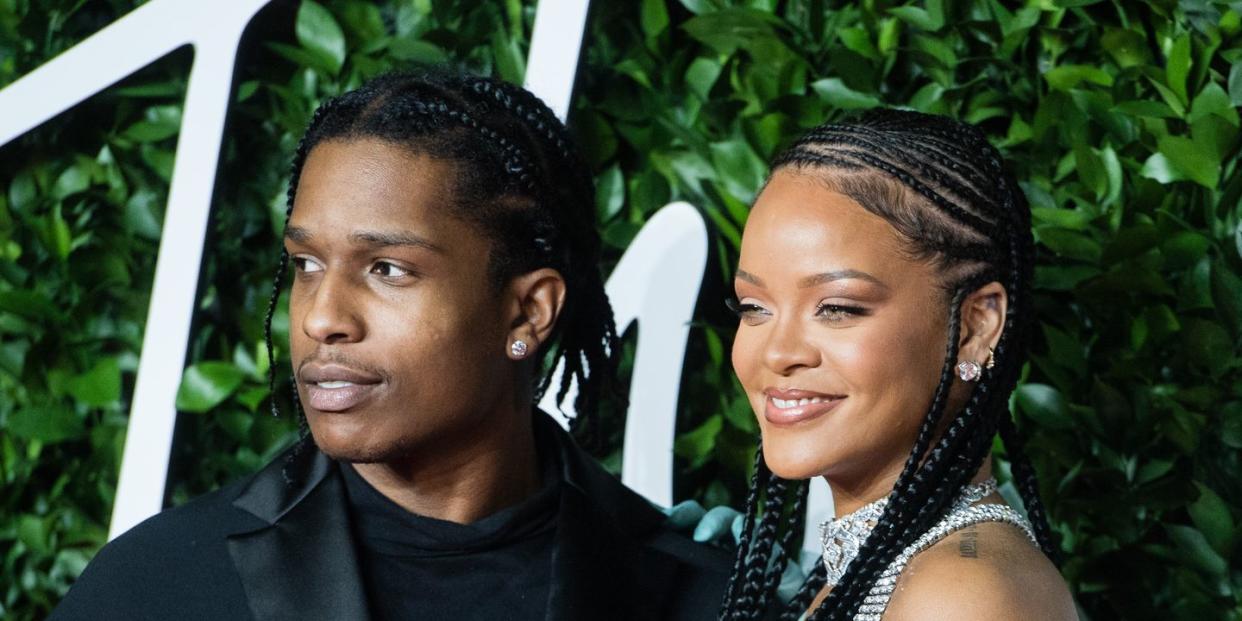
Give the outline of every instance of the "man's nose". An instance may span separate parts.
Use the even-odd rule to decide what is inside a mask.
[[[357,294],[353,291],[353,287],[344,275],[334,274],[329,270],[324,275],[309,298],[310,307],[302,320],[302,330],[309,337],[320,343],[333,344],[356,342],[365,337],[365,325],[356,311]]]

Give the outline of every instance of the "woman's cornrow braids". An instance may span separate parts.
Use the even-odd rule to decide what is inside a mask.
[[[1054,542],[1038,492],[1038,484],[1007,409],[1008,397],[1019,376],[1034,312],[1029,295],[1034,250],[1027,207],[1015,181],[1004,170],[999,155],[977,128],[945,118],[904,111],[880,111],[867,114],[855,124],[826,125],[811,131],[774,160],[773,171],[791,168],[807,173],[829,170],[847,175],[878,174],[902,186],[924,202],[915,209],[932,209],[930,219],[912,220],[924,229],[910,230],[889,207],[855,196],[859,203],[888,220],[925,256],[939,256],[942,267],[957,270],[948,285],[948,339],[939,382],[910,454],[889,496],[887,508],[843,576],[809,619],[851,619],[880,574],[902,550],[941,519],[953,500],[977,473],[998,431],[1013,466],[1012,471],[1043,551],[1055,560]],[[775,527],[761,519],[756,529],[753,518],[758,509],[758,490],[782,489],[779,479],[758,462],[747,509],[747,521],[721,619],[762,619],[772,603],[769,570],[773,545],[779,536],[782,551],[792,542],[801,517],[788,514],[782,506],[765,503],[764,515],[786,516]],[[986,369],[961,411],[945,425],[944,416],[958,354],[962,303],[968,295],[991,280],[1001,280],[1009,299],[1003,330],[995,351],[996,368]],[[823,567],[819,563],[778,618],[792,620],[803,615],[825,582]],[[802,515],[801,496],[793,505]]]

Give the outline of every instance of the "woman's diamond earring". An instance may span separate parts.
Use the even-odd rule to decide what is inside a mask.
[[[960,378],[965,381],[972,382],[978,380],[981,375],[982,369],[978,363],[971,361],[963,361],[957,365],[957,371]]]
[[[527,354],[529,349],[527,344],[522,340],[515,340],[510,346],[510,352],[514,357],[519,359],[524,358]]]

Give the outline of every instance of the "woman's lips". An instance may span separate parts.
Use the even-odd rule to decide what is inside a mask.
[[[846,399],[843,395],[830,395],[799,390],[767,390],[764,394],[765,399],[764,416],[769,423],[779,426],[787,426],[810,421],[828,413]]]

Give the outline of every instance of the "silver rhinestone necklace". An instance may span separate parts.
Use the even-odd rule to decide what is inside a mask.
[[[832,587],[839,582],[849,564],[856,556],[864,541],[875,526],[887,505],[889,499],[885,497],[868,504],[851,513],[839,518],[830,518],[821,523],[820,530],[823,553],[822,560],[827,571],[827,584]],[[950,512],[957,511],[974,503],[996,491],[997,485],[995,479],[989,478],[979,483],[965,487],[950,508]]]

